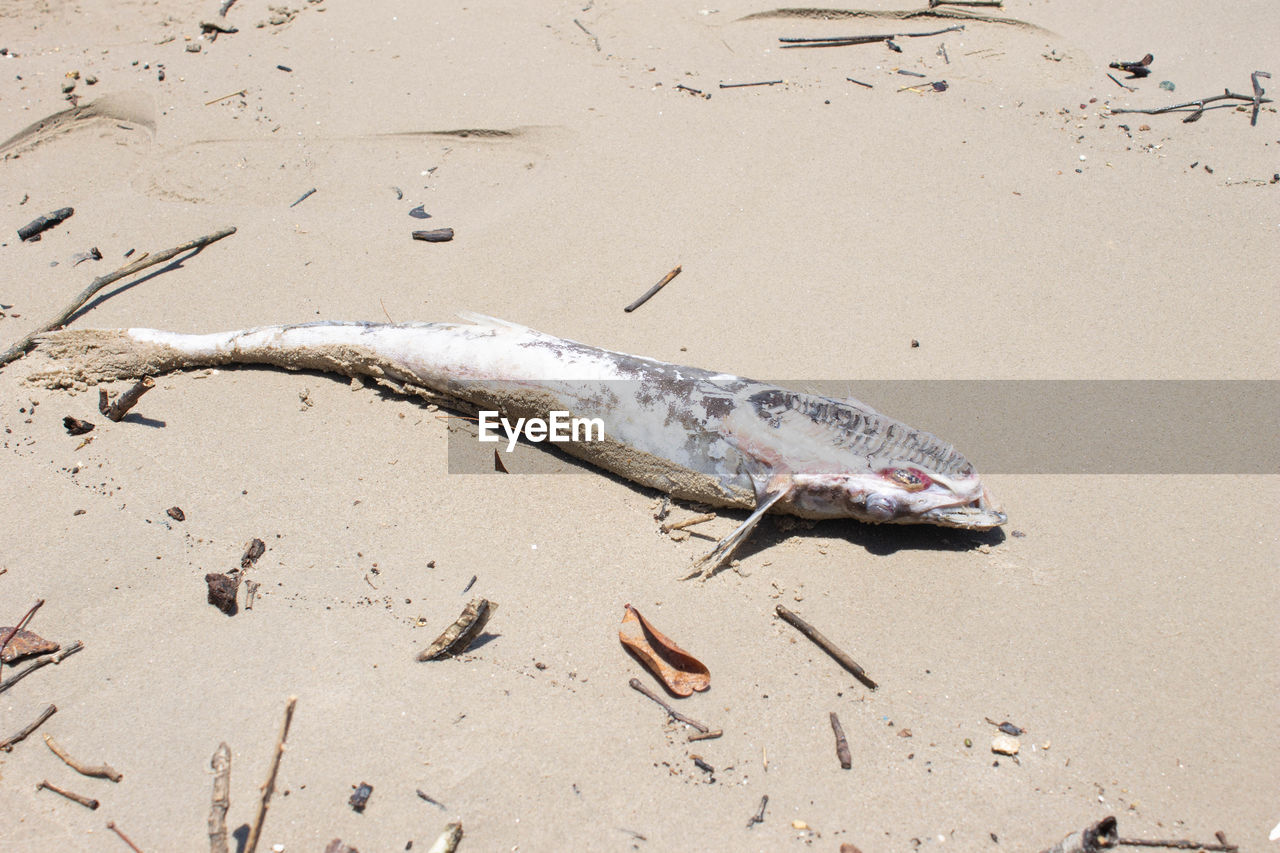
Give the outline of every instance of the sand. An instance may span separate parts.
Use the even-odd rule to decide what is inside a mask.
[[[320,850],[334,837],[362,850],[426,850],[451,819],[464,823],[464,850],[911,850],[1039,850],[1112,813],[1125,837],[1227,839],[1261,851],[1280,814],[1276,470],[1247,464],[1235,474],[1052,473],[1052,430],[1089,412],[1055,411],[1021,426],[1023,441],[1042,441],[1046,468],[987,475],[1011,521],[994,537],[840,522],[762,525],[738,567],[705,583],[677,581],[691,561],[744,516],[729,511],[681,542],[659,533],[653,493],[601,475],[448,474],[449,419],[419,402],[323,375],[237,369],[163,376],[124,423],[105,421],[95,396],[26,385],[39,353],[1,370],[0,624],[44,598],[32,629],[86,650],[0,694],[0,735],[10,735],[52,702],[58,713],[0,760],[0,829],[6,851],[123,850],[111,820],[145,851],[205,849],[214,749],[232,747],[230,829],[250,823],[288,696],[299,702],[259,849]],[[266,2],[239,0],[225,17],[240,32],[201,38],[219,3],[14,0],[0,9],[0,139],[68,109],[64,81],[84,108],[3,145],[0,343],[17,339],[95,278],[135,258],[232,224],[234,236],[106,291],[71,325],[207,331],[304,320],[444,320],[471,309],[613,349],[750,376],[804,380],[1278,379],[1277,113],[1211,109],[1199,120],[1108,112],[1250,90],[1250,71],[1276,71],[1276,4],[1010,2],[997,13],[1028,24],[767,15],[767,3],[477,3],[307,2],[277,25]],[[710,667],[712,688],[677,705],[725,734],[698,744],[626,682],[647,676],[616,640],[627,602]],[[413,659],[475,594],[500,603],[483,641],[460,659],[420,664]],[[262,585],[254,607],[229,618],[206,603],[205,573],[232,569],[252,536],[268,545],[249,577]],[[847,649],[881,685],[871,692],[772,614],[782,602]],[[927,31],[962,23],[965,31],[855,47],[779,50],[777,37]],[[108,762],[124,774],[120,784],[77,776],[44,747],[45,732],[86,763]],[[1025,727],[1017,760],[992,754],[989,718]],[[63,205],[76,214],[35,243],[20,243],[16,228]],[[1119,88],[1106,65],[1153,52],[1152,75]],[[837,711],[851,742],[852,770],[840,769],[828,720]],[[678,263],[684,272],[635,313],[620,310]],[[95,812],[35,788],[42,779],[100,799]],[[96,422],[89,445],[62,430],[66,414]],[[447,227],[452,243],[414,242],[412,230]],[[359,782],[374,786],[362,815],[346,804]],[[960,402],[943,418],[980,419]],[[765,822],[747,828],[765,794]]]

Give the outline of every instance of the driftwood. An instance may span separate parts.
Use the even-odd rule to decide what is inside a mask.
[[[275,788],[275,783],[297,700],[297,696],[291,696],[287,703],[284,720],[275,747],[268,777],[261,789],[262,793],[257,813],[249,833],[244,849],[244,853],[255,853],[270,800]]]

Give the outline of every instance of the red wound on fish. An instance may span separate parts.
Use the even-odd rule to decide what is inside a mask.
[[[910,492],[918,492],[932,485],[932,479],[922,471],[916,468],[890,468],[880,471],[881,476],[903,487]]]

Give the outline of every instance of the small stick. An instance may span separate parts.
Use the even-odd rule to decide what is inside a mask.
[[[939,30],[927,32],[887,34],[881,35],[866,35],[842,37],[779,37],[783,48],[802,47],[826,47],[847,46],[890,41],[896,38],[911,38],[930,37],[952,32],[961,31],[965,29],[964,25],[956,25]]]
[[[929,0],[929,8],[933,8],[942,5],[978,7],[992,7],[1003,8],[1003,0]]]
[[[42,736],[49,749],[70,767],[83,775],[98,778],[105,778],[117,783],[121,781],[123,775],[105,763],[95,766],[84,765],[73,758],[53,739],[51,735],[46,734]]]
[[[673,708],[663,699],[651,691],[638,679],[633,677],[629,681],[629,686],[657,703],[666,711],[670,718],[690,726],[705,734],[711,731],[709,727],[680,713]]]
[[[46,789],[58,794],[68,799],[78,803],[92,810],[96,810],[100,805],[98,800],[86,797],[64,789],[54,785],[46,780],[42,780],[37,786],[37,790]]]
[[[16,625],[12,627],[0,643],[0,656],[3,656],[3,650],[18,632],[22,630],[35,613],[44,604],[44,599],[38,599],[36,603],[31,607]]]
[[[868,83],[863,82],[850,77],[845,77],[848,81],[867,88],[873,88],[873,85]]]
[[[723,730],[713,730],[708,732],[699,732],[689,735],[688,742],[694,742],[704,740],[720,738],[723,734]]]
[[[4,692],[30,673],[50,663],[57,664],[67,657],[83,649],[85,645],[80,641],[76,641],[74,644],[58,653],[39,658],[34,661],[26,667],[0,683],[0,693]]]
[[[1110,113],[1114,114],[1133,113],[1155,115],[1193,107],[1203,111],[1204,104],[1224,100],[1240,100],[1248,102],[1255,102],[1255,96],[1235,94],[1227,90],[1224,94],[1158,108],[1142,109],[1127,108],[1111,109]],[[1258,96],[1256,100],[1257,104],[1272,103],[1271,99],[1262,98]]]
[[[244,849],[245,853],[254,853],[259,839],[271,796],[274,792],[275,782],[297,701],[297,696],[290,696],[288,701],[282,726],[275,748],[268,777],[261,789],[262,793],[256,817],[251,827]]]
[[[703,95],[704,93],[700,90],[686,86],[682,84],[677,84],[675,87],[676,89],[681,90],[697,95]]]
[[[294,202],[290,206],[290,208],[295,207],[316,192],[317,192],[317,189],[313,187],[308,190]]]
[[[123,841],[136,853],[144,853],[130,838],[123,833],[113,821],[109,821],[106,827],[116,833],[119,838]]]
[[[442,809],[446,808],[444,804],[433,798],[420,789],[416,789],[416,793],[418,797],[427,802],[437,806]]]
[[[780,79],[776,80],[755,82],[743,83],[729,83],[731,84],[720,83],[718,88],[723,89],[762,86],[770,86],[780,84],[786,81]]]
[[[1259,77],[1271,78],[1271,74],[1263,71],[1256,71],[1251,74],[1251,82],[1254,93],[1253,104],[1251,118],[1251,126],[1256,126],[1257,119],[1263,95],[1265,91],[1258,81]]]
[[[211,758],[211,767],[215,773],[213,787],[211,809],[208,821],[208,833],[211,853],[228,853],[226,815],[229,808],[229,795],[231,760],[231,752],[226,742],[221,742]]]
[[[412,232],[412,239],[422,241],[435,243],[448,242],[452,240],[454,236],[454,230],[448,227],[431,230],[418,230]]]
[[[109,395],[105,388],[99,388],[99,409],[101,413],[113,422],[119,422],[147,391],[154,387],[154,380],[149,377],[143,377],[127,390],[121,394],[114,402],[109,402]]]
[[[1116,843],[1121,846],[1150,847],[1204,851],[1215,851],[1219,853],[1236,853],[1239,849],[1237,845],[1221,843],[1217,844],[1206,844],[1184,839],[1178,840],[1155,840],[1119,838]]]
[[[877,689],[878,685],[866,674],[865,670],[846,653],[837,647],[815,628],[800,617],[782,605],[776,605],[776,611],[779,616],[792,625],[834,659],[841,665],[871,689]]]
[[[206,246],[236,232],[236,227],[227,227],[153,255],[148,255],[109,274],[97,278],[65,308],[58,314],[0,354],[0,367],[22,356],[30,350],[37,336],[64,326],[98,291],[111,284],[153,265],[166,261],[182,253]]]
[[[40,234],[44,231],[54,227],[74,215],[74,209],[70,207],[65,207],[41,216],[16,230],[21,241],[36,241],[40,239]]]
[[[848,742],[836,712],[830,712],[830,721],[836,740],[836,752],[842,768],[846,770],[851,769],[852,763],[850,750]]]
[[[752,816],[747,825],[747,828],[752,828],[755,824],[764,822],[764,815],[769,799],[768,795],[763,795],[759,807],[756,814]]]
[[[646,302],[660,290],[673,280],[682,270],[682,265],[678,265],[668,273],[656,284],[648,290],[632,303],[624,308],[624,312],[630,313],[635,310]],[[697,90],[689,89],[686,87],[679,86],[676,88],[685,88],[690,91],[700,94]]]
[[[204,105],[208,106],[233,97],[245,95],[246,89],[242,89],[237,91],[211,100],[205,103]]]
[[[660,526],[661,532],[668,533],[674,530],[680,530],[692,526],[713,520],[717,517],[715,513],[707,513],[686,519],[682,521],[665,523]]]
[[[576,17],[573,21],[593,42],[597,51],[601,51],[599,39],[584,26]]]
[[[57,710],[55,705],[49,704],[35,720],[13,735],[0,741],[0,751],[11,752],[13,746],[26,738],[50,717]]]
[[[1132,87],[1127,85],[1123,83],[1113,75],[1110,73],[1106,73],[1108,77],[1119,86],[1126,89],[1131,92],[1137,91],[1136,87]]]

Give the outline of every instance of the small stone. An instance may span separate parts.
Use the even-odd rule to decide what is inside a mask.
[[[185,513],[179,506],[174,506],[169,508],[164,512],[172,519],[179,522],[185,521]]]
[[[186,48],[185,48],[187,52],[197,53],[201,52],[202,48],[202,44],[195,42],[186,44]]]
[[[97,84],[98,78],[94,75],[90,74],[85,77],[86,84],[91,86]]]
[[[65,80],[61,85],[61,91],[64,93],[71,93],[75,88],[76,84],[74,80]]]
[[[993,753],[1012,756],[1017,754],[1020,748],[1020,744],[1017,738],[1006,735],[1001,735],[993,738],[991,749]]]
[[[793,820],[791,823],[792,828],[796,830],[805,831],[810,829],[809,825],[805,821],[799,820]]]
[[[1165,80],[1160,82],[1159,87],[1160,89],[1172,92],[1176,89],[1175,84],[1171,81]]]

